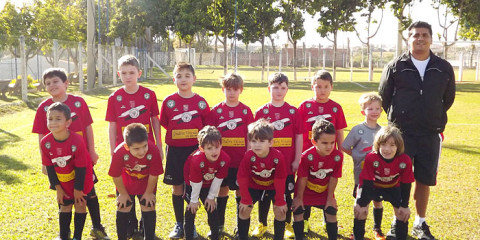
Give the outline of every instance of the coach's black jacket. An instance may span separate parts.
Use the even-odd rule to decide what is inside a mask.
[[[430,59],[426,68],[423,82],[418,71],[412,61],[410,53],[408,52],[395,59],[386,66],[381,77],[379,88],[379,93],[383,100],[383,107],[387,114],[389,122],[394,123],[405,133],[409,134],[420,135],[440,133],[444,131],[447,120],[447,110],[452,106],[455,96],[455,78],[452,66],[445,60],[430,52]]]

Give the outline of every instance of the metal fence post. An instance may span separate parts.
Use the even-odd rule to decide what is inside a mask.
[[[97,54],[98,61],[97,59],[98,65],[98,84],[99,87],[103,87],[103,53],[103,49],[101,44],[98,44],[98,56]]]
[[[83,58],[82,51],[83,49],[82,42],[79,42],[78,45],[78,70],[79,68],[78,76],[80,91],[83,92],[84,92],[84,85],[83,68]]]
[[[476,76],[475,80],[478,81],[480,76],[479,77],[480,73],[480,51],[478,52],[477,53],[476,69]]]
[[[58,67],[59,61],[58,51],[59,47],[58,41],[57,39],[53,39],[53,59],[54,59],[53,63],[53,67]]]
[[[463,79],[463,69],[464,57],[464,53],[462,52],[460,53],[459,66],[458,81],[460,81],[460,83]]]
[[[112,78],[114,87],[115,86],[117,85],[117,70],[118,72],[117,65],[117,57],[116,48],[114,44],[112,47],[112,67],[113,71]]]
[[[22,75],[21,84],[21,92],[23,102],[28,100],[27,89],[28,91],[27,86],[28,82],[27,81],[27,59],[25,51],[25,38],[22,34],[22,36],[20,36],[20,44],[21,64],[21,71]],[[18,81],[18,78],[15,80]],[[16,84],[18,84],[17,81]]]

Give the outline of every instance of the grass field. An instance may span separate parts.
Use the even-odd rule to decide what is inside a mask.
[[[24,104],[17,104],[19,99],[9,98],[0,100],[0,204],[2,211],[0,215],[0,239],[52,239],[58,235],[58,218],[54,192],[48,189],[48,178],[41,173],[41,167],[37,135],[30,132],[38,100]],[[467,71],[464,76],[468,81],[457,84],[457,96],[454,104],[448,113],[449,117],[438,177],[438,185],[432,189],[427,219],[433,233],[438,239],[480,239],[480,149],[480,133],[477,132],[480,126],[480,83],[474,82],[475,72]],[[94,121],[93,127],[95,136],[96,150],[100,157],[95,169],[100,180],[96,187],[99,198],[103,223],[106,227],[109,235],[116,240],[115,213],[115,198],[108,196],[114,193],[114,185],[107,173],[109,165],[108,128],[104,120],[108,95],[118,87],[110,87],[96,90],[82,95],[88,104]],[[375,71],[374,82],[366,82],[368,72],[356,70],[353,76],[354,82],[350,82],[350,71],[338,71],[331,98],[341,104],[344,110],[348,125],[345,132],[345,137],[350,128],[363,120],[357,102],[359,96],[364,92],[376,91],[381,70]],[[347,155],[344,162],[343,176],[339,181],[336,194],[339,207],[338,220],[340,239],[348,239],[353,225],[353,200],[351,193],[353,185],[352,160]],[[245,78],[245,88],[240,99],[254,111],[269,100],[266,83],[260,83],[260,69],[243,67],[238,70]],[[224,99],[216,79],[224,74],[222,69],[201,66],[197,68],[197,81],[194,87],[194,91],[205,97],[211,107]],[[173,226],[174,216],[171,204],[171,188],[159,182],[157,198],[157,217],[156,234],[161,239],[165,239]],[[293,105],[297,106],[304,100],[312,96],[308,81],[302,79],[309,76],[306,69],[301,69],[297,82],[291,81],[286,100]],[[177,90],[172,82],[158,74],[157,79],[140,83],[156,92],[160,105],[163,98]],[[310,239],[326,239],[320,210],[312,210],[311,230]],[[226,229],[228,234],[232,234],[236,223],[235,218],[234,201],[231,196],[228,207]],[[205,211],[201,210],[197,217],[197,228],[201,236],[205,237],[208,230]],[[386,203],[382,227],[384,232],[388,231],[393,214],[390,204]],[[367,222],[367,238],[374,237],[369,230],[373,225],[371,213]],[[43,93],[29,94],[30,99],[45,97],[49,94]],[[83,238],[87,238],[91,224],[88,217]],[[70,86],[69,91],[79,95],[78,85]],[[273,237],[273,221],[269,226],[268,239]],[[252,215],[251,229],[257,224],[255,211]],[[385,113],[378,122],[383,126],[387,123]],[[282,68],[292,80],[294,73]],[[409,207],[415,212],[413,200]]]

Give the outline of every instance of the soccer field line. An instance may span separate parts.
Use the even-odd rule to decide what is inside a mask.
[[[364,86],[359,83],[355,82],[351,82],[361,87],[361,88],[365,88],[363,89],[368,88]]]

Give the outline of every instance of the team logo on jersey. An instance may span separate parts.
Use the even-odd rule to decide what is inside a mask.
[[[206,173],[203,175],[203,179],[207,181],[210,181],[214,179],[215,175],[214,173]]]
[[[275,113],[274,116],[275,114],[275,118],[277,121],[280,117],[280,113]]]
[[[314,158],[312,154],[309,154],[307,157],[307,158],[309,161],[313,161]]]
[[[176,104],[174,100],[168,100],[166,105],[167,105],[168,108],[173,108],[175,105]]]
[[[237,126],[237,125],[236,121],[232,120],[230,120],[226,123],[228,124],[226,125],[229,130],[234,130]]]
[[[189,107],[189,105],[183,105],[183,111],[188,111]]]
[[[150,94],[149,93],[145,93],[144,96],[144,97],[147,101],[150,97]]]
[[[338,155],[337,154],[334,158],[334,159],[336,162],[340,161],[341,157]]]
[[[128,161],[129,159],[129,155],[127,154],[126,153],[123,157],[124,161]]]
[[[324,163],[325,162],[318,162],[318,167],[319,169],[323,167]]]
[[[207,105],[205,101],[201,100],[203,101],[201,101],[198,103],[198,107],[203,110],[204,109],[205,109]]]
[[[73,152],[75,152],[77,149],[76,145],[72,145],[71,150]]]
[[[243,111],[242,111],[244,115],[247,115],[248,113],[247,109],[243,109]]]
[[[217,111],[218,114],[221,114],[223,110],[221,109],[223,108],[218,108]]]
[[[131,110],[130,108],[129,115],[130,117],[134,119],[134,118],[138,118],[139,114],[140,116],[140,111],[136,108],[132,108]]]
[[[152,160],[152,154],[147,154],[146,157],[147,160]]]
[[[277,130],[279,131],[284,129],[285,125],[283,121],[279,120],[278,120],[274,122],[273,122],[272,126],[273,125],[276,131]]]
[[[45,144],[45,148],[50,149],[51,147],[51,143],[50,142],[46,142]]]
[[[269,170],[265,169],[260,172],[257,172],[253,170],[252,171],[254,174],[263,178],[269,178],[272,174],[272,172],[276,169],[274,168],[273,168]]]
[[[279,160],[278,158],[274,158],[273,162],[276,164],[278,164]]]
[[[192,118],[192,115],[188,112],[186,112],[182,114],[181,118],[183,122],[190,122]]]
[[[266,166],[265,163],[260,163],[260,167],[263,168],[267,167]]]
[[[229,118],[233,118],[234,116],[234,111],[229,111]]]
[[[256,161],[256,157],[254,156],[252,156],[250,160],[251,162],[255,162]]]
[[[220,164],[221,167],[224,167],[225,165],[225,161],[221,161]]]
[[[205,164],[203,161],[199,163],[201,164],[200,165],[199,164],[200,168],[204,168]]]
[[[47,112],[49,107],[48,105],[44,107],[44,111]]]
[[[373,165],[375,168],[379,167],[379,162],[378,161],[374,161],[373,164]]]
[[[405,169],[406,167],[406,163],[403,162],[399,164],[399,168],[401,169]]]
[[[295,114],[295,109],[290,109],[289,112],[291,114]]]
[[[61,167],[62,168],[66,166],[67,165],[67,161],[73,156],[69,155],[67,156],[58,157],[53,159],[52,158],[52,163],[57,164],[57,166]]]
[[[122,101],[122,96],[120,95],[119,94],[116,98],[117,101],[120,102]]]
[[[310,175],[314,176],[319,179],[324,179],[327,175],[329,173],[333,171],[333,169],[320,169],[315,172],[314,171],[310,171]]]
[[[306,108],[310,108],[311,107],[311,103],[306,103]]]
[[[358,132],[359,135],[363,135],[364,134],[364,130],[363,129],[359,129]]]
[[[264,110],[263,108],[263,114],[268,114],[269,113],[269,109],[265,108]]]
[[[80,101],[76,101],[74,104],[75,107],[80,108],[81,106],[81,102]]]
[[[384,168],[384,174],[386,175],[390,175],[390,168]]]
[[[318,109],[319,113],[323,113],[324,111],[324,107],[323,106],[319,106]]]
[[[333,109],[332,109],[335,114],[338,110],[337,107],[333,107]]]

